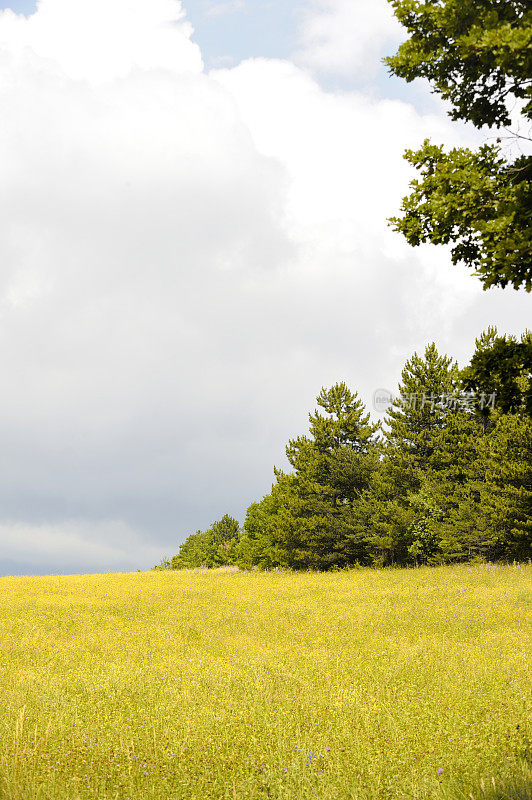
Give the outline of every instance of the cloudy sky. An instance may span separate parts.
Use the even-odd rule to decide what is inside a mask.
[[[472,352],[475,337],[490,323],[518,334],[531,322],[531,297],[513,290],[484,292],[464,268],[451,267],[447,251],[431,247],[412,251],[385,222],[397,209],[411,174],[400,154],[429,136],[448,145],[477,143],[483,136],[448,120],[445,109],[424,84],[408,86],[388,76],[379,59],[394,50],[402,36],[384,0],[125,0],[3,0],[0,13],[0,360],[3,378],[0,396],[0,574],[113,571],[146,568],[175,551],[188,534],[229,512],[242,520],[247,506],[270,489],[273,465],[283,466],[286,440],[306,430],[307,416],[321,387],[343,379],[370,405],[375,388],[394,388],[405,359],[431,341],[464,363]]]

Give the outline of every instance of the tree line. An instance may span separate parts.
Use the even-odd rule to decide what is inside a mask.
[[[249,507],[242,527],[229,515],[188,537],[174,558],[161,564],[162,568],[234,565],[246,568],[334,569],[362,565],[438,564],[476,559],[529,559],[532,555],[532,333],[526,332],[519,340],[490,328],[478,340],[470,364],[462,371],[450,357],[440,355],[433,343],[405,363],[401,384],[382,425],[373,423],[359,396],[342,382],[320,392],[307,435],[289,441],[286,451],[291,471],[276,470],[271,491]],[[532,119],[532,11],[529,0],[388,0],[408,36],[395,55],[385,60],[391,73],[408,81],[427,79],[433,91],[449,103],[451,118],[497,129],[492,142],[474,151],[463,147],[449,150],[426,141],[420,149],[407,151],[405,157],[418,172],[399,215],[389,221],[414,247],[424,242],[451,246],[452,261],[470,266],[486,289],[494,286],[532,289],[532,156],[518,146],[529,144]]]
[[[470,364],[462,371],[450,357],[440,354],[432,343],[422,355],[414,354],[403,367],[401,383],[382,424],[373,421],[357,394],[342,381],[319,393],[316,410],[309,415],[309,434],[289,440],[286,450],[290,471],[274,469],[275,479],[270,492],[249,507],[243,525],[227,514],[208,529],[189,536],[172,559],[161,566],[174,569],[225,566],[327,570],[369,565],[378,567],[452,563],[474,560],[511,560],[532,558],[532,333],[527,331],[522,337],[501,336],[491,327],[478,339]]]

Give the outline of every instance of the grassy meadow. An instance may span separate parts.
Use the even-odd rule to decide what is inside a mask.
[[[145,799],[228,800],[355,800],[531,798],[532,633],[531,629],[532,565],[480,566],[379,571],[368,570],[323,574],[208,572],[156,572],[114,575],[0,579],[0,799],[5,800]]]

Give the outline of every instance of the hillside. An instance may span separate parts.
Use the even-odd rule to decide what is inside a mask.
[[[530,781],[532,698],[531,635],[532,566],[484,566],[384,571],[368,570],[322,574],[240,573],[232,571],[160,572],[114,575],[0,579],[1,630],[0,797],[11,800],[68,800],[92,798],[167,798],[189,800],[307,800],[385,800],[487,797],[494,782],[498,797],[529,798],[525,791],[506,796],[497,789],[516,780]]]

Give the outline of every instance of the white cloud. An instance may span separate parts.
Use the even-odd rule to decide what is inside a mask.
[[[295,57],[298,62],[318,73],[352,77],[357,73],[361,84],[373,78],[380,68],[380,58],[387,52],[394,52],[394,48],[404,39],[404,31],[394,16],[388,0],[308,0],[303,12],[298,47]]]
[[[185,19],[180,0],[113,0],[39,0],[37,13],[28,18],[8,10],[0,13],[0,45],[23,61],[36,55],[55,65],[61,75],[94,83],[127,76],[134,69],[146,70],[163,69],[177,74],[202,72],[202,60],[198,46],[190,40],[194,29]]]
[[[400,101],[376,100],[361,93],[326,93],[308,74],[289,62],[260,59],[245,62],[235,68],[211,73],[236,99],[243,120],[250,131],[259,153],[280,162],[290,179],[286,210],[291,234],[307,252],[305,267],[323,271],[325,260],[333,256],[333,264],[344,262],[352,273],[355,262],[361,265],[354,272],[365,273],[364,260],[378,258],[383,267],[390,259],[417,258],[386,225],[386,217],[397,211],[400,198],[405,192],[411,172],[402,156],[405,149],[428,136],[462,143],[468,135],[463,128],[451,125],[446,118],[431,114],[421,115],[411,106]]]
[[[374,389],[398,374],[402,359],[434,337],[462,357],[466,332],[470,339],[490,321],[525,327],[529,309],[521,295],[483,296],[477,283],[447,263],[446,254],[432,248],[412,252],[385,224],[405,190],[409,174],[400,152],[429,134],[453,144],[469,136],[442,116],[421,115],[405,103],[372,100],[361,94],[327,94],[305,72],[288,62],[256,60],[205,75],[178,2],[132,3],[139,14],[122,36],[123,0],[68,0],[68,13],[57,0],[42,0],[38,13],[29,19],[0,14],[0,169],[0,265],[0,429],[3,457],[0,467],[0,505],[4,521],[1,572],[27,554],[28,569],[37,569],[30,552],[40,535],[39,569],[87,569],[127,569],[175,550],[185,535],[227,512],[237,514],[270,487],[273,463],[280,465],[286,440],[303,429],[320,387],[344,378],[369,401]],[[80,20],[88,19],[94,54],[89,57]],[[18,550],[12,527],[25,532]],[[114,51],[105,22],[114,30]]]

